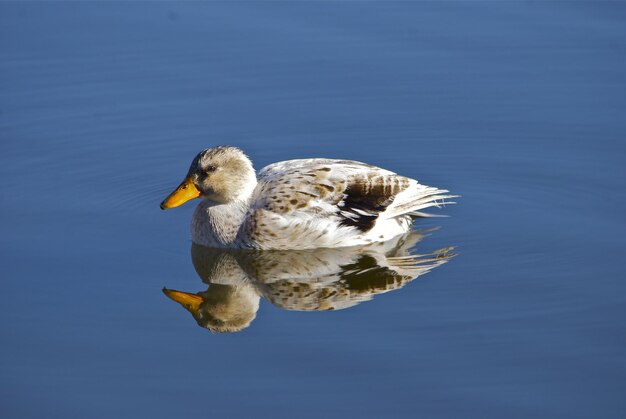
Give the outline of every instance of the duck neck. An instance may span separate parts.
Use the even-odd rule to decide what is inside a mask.
[[[227,203],[220,204],[207,200],[202,200],[196,208],[192,221],[192,241],[203,246],[214,247],[231,247],[235,241],[240,227],[242,224],[249,208],[250,193]]]

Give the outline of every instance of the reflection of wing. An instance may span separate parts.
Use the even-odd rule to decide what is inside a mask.
[[[287,309],[309,311],[344,309],[370,299],[375,295],[398,289],[414,279],[447,262],[454,254],[448,249],[443,249],[431,254],[408,257],[385,257],[384,255],[363,253],[349,260],[345,260],[346,264],[336,266],[333,272],[327,264],[322,276],[317,276],[308,281],[284,279],[273,280],[268,282],[259,281],[258,288],[264,297],[274,305]]]
[[[424,236],[416,232],[391,242],[365,247],[334,249],[323,249],[296,251],[264,251],[240,253],[238,257],[239,264],[256,286],[261,295],[273,304],[280,307],[293,310],[329,310],[346,308],[370,299],[377,294],[398,289],[419,276],[444,263],[454,256],[450,248],[423,255],[412,255],[407,251]]]

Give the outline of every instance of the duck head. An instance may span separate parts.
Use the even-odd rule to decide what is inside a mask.
[[[204,150],[195,157],[184,180],[160,205],[163,210],[177,207],[192,199],[201,198],[207,199],[217,204],[222,204],[248,197],[256,185],[256,176],[250,159],[239,148],[228,146],[220,146]]]

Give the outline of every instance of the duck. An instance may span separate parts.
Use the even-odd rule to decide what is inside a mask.
[[[449,199],[458,197],[447,190],[421,184],[416,180],[373,165],[356,161],[322,158],[295,159],[271,164],[260,170],[257,176],[251,160],[240,148],[232,146],[218,146],[203,150],[193,159],[186,176],[177,188],[162,201],[160,208],[164,210],[174,208],[194,199],[199,199],[191,220],[192,242],[206,247],[240,249],[271,250],[297,250],[362,246],[387,241],[405,234],[411,230],[414,217],[429,216],[420,210],[452,203]]]

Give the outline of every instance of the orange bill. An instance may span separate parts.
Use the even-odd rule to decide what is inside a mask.
[[[194,184],[191,179],[192,178],[187,177],[161,204],[160,206],[163,210],[177,207],[183,204],[188,201],[199,197],[201,193]]]

